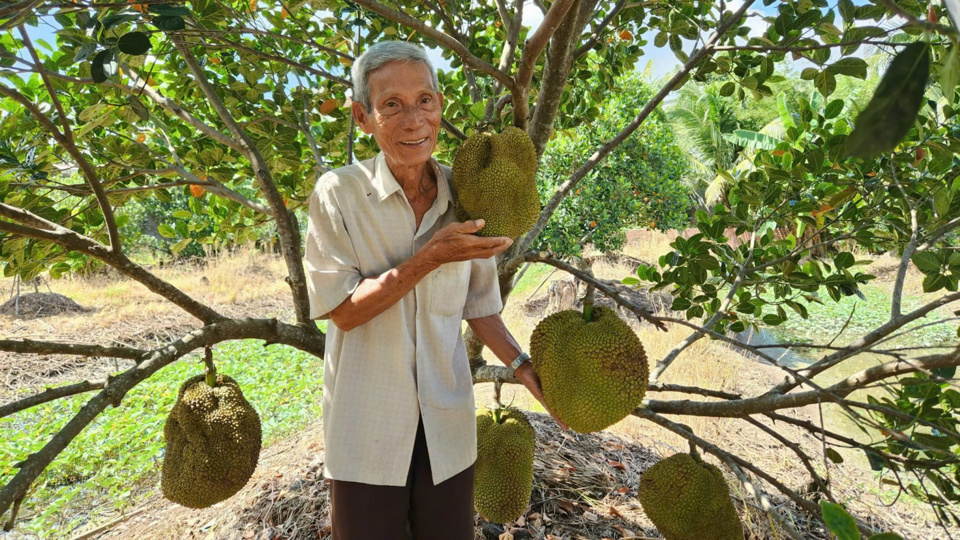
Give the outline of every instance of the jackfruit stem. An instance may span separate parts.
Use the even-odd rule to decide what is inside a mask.
[[[588,284],[585,296],[583,302],[583,317],[585,322],[591,322],[592,318],[592,314],[595,298],[595,288],[592,284]]]
[[[213,362],[212,350],[209,346],[204,348],[204,359],[203,359],[205,366],[205,382],[209,387],[216,388],[217,374],[216,368]]]

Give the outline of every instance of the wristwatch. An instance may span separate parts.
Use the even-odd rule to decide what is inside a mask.
[[[530,356],[526,353],[521,351],[521,352],[512,362],[509,367],[511,374],[514,374],[517,369],[524,363],[530,360]]]

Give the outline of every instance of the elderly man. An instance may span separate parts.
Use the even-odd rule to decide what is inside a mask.
[[[355,89],[351,114],[364,132],[373,136],[382,152],[374,158],[329,172],[320,178],[311,197],[305,256],[312,318],[330,318],[324,360],[323,411],[326,446],[325,476],[330,478],[334,540],[388,540],[406,538],[456,540],[473,538],[473,467],[476,457],[476,427],[472,377],[460,331],[463,319],[500,360],[513,369],[514,375],[542,402],[540,383],[529,361],[498,315],[502,308],[494,257],[512,244],[509,238],[484,238],[471,234],[483,228],[483,221],[456,222],[448,167],[440,166],[432,157],[440,127],[443,99],[434,69],[420,46],[403,42],[379,42],[356,60],[351,71]]]

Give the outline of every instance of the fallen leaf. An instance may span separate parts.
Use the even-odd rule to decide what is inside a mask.
[[[572,513],[574,508],[574,504],[569,501],[565,500],[560,500],[559,499],[558,504],[564,511],[568,513]]]
[[[610,508],[609,506],[608,512],[612,515],[618,517],[623,517],[623,516],[615,507],[611,506]]]
[[[626,471],[627,467],[621,462],[612,460],[608,460],[608,464],[614,467],[615,468]]]
[[[617,492],[621,494],[625,494],[629,492],[629,488],[625,486],[618,489]]]
[[[498,536],[499,540],[514,540],[514,535],[509,532],[505,532],[501,534]]]

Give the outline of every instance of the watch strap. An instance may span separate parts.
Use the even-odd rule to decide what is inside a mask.
[[[516,370],[524,363],[530,360],[530,356],[525,352],[521,352],[512,362],[509,367],[511,374],[515,373]]]

